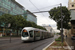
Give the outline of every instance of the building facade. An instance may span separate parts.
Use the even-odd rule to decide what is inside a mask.
[[[27,13],[27,19],[25,20],[33,22],[37,24],[37,19],[35,15],[28,10],[26,11]]]
[[[68,5],[68,9],[70,10],[71,9],[75,9],[75,0],[69,0]]]
[[[23,6],[18,3],[14,0],[0,0],[0,15],[5,14],[17,15],[21,15],[25,18],[26,18],[25,15],[25,10]],[[0,27],[0,34],[4,35],[6,35],[4,34],[9,35],[7,34],[6,33],[8,29],[3,28],[1,29]],[[16,33],[18,31],[14,30],[13,33]]]
[[[68,9],[70,10],[71,14],[71,25],[74,29],[75,27],[75,0],[69,0],[68,5]]]
[[[24,13],[25,11],[23,6],[18,3],[14,0],[0,0],[0,15],[5,14],[18,15],[22,15],[24,18]]]
[[[64,34],[70,37],[73,37],[71,36],[75,35],[75,0],[69,0],[68,3],[68,9],[69,9],[71,13],[70,18],[71,16],[71,21],[68,23],[71,25],[71,29],[67,30],[67,29],[64,30]]]
[[[71,12],[71,20],[75,20],[75,0],[69,0],[68,4],[68,8]]]
[[[27,11],[24,9],[24,7],[18,3],[15,0],[0,0],[0,15],[2,15],[2,14],[11,14],[11,15],[22,15],[27,21],[30,21],[33,22],[37,24],[37,19],[36,16],[32,13],[30,11],[27,10]],[[27,12],[28,12],[28,13]],[[26,13],[27,13],[27,14]]]

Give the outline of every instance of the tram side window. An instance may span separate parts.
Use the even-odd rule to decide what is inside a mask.
[[[29,31],[30,35],[30,37],[33,37],[33,30]]]
[[[36,37],[40,37],[40,31],[34,31],[34,33]]]

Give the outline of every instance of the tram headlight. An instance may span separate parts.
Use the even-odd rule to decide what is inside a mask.
[[[29,39],[29,37],[26,37],[26,39]]]

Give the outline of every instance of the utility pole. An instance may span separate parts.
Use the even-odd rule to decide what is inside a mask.
[[[60,2],[60,6],[61,16],[61,30],[60,28],[61,34],[61,41],[63,44],[63,21],[62,10],[62,4]]]

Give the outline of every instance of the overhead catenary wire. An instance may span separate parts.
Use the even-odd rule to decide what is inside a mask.
[[[41,8],[38,9],[40,10],[50,8],[61,4],[57,4],[55,5],[49,6]]]
[[[48,12],[50,11],[40,11],[31,1],[32,0],[28,0],[33,4],[33,6],[37,8],[37,10],[39,10],[39,12],[31,12],[34,13],[39,13]],[[53,6],[59,5],[61,4],[57,4]],[[45,8],[40,8],[43,9],[48,7],[43,7]]]
[[[33,3],[29,0],[34,7],[36,7],[36,9],[40,11]]]
[[[34,7],[36,7],[37,10],[39,10],[39,12],[31,12],[34,13],[39,13],[48,12],[50,11],[41,11],[29,0]],[[46,7],[40,9],[44,9],[50,7],[52,6],[50,6]],[[59,5],[61,4],[57,4],[53,6]],[[42,15],[44,16],[43,13]],[[49,23],[49,20],[48,21]]]
[[[31,1],[32,0],[29,0],[34,7],[36,7],[36,9],[40,11]],[[42,15],[44,16],[43,13]]]
[[[34,13],[39,13],[50,12],[48,11],[41,11],[37,12],[31,12]],[[52,10],[55,11],[59,11],[57,10]]]

